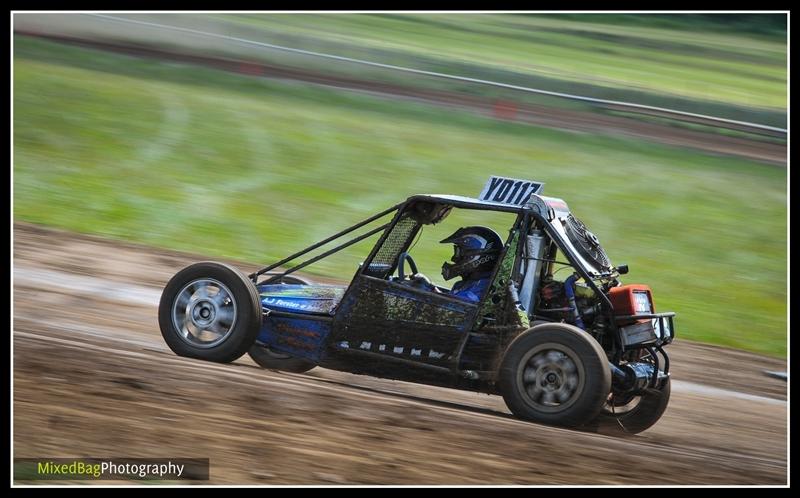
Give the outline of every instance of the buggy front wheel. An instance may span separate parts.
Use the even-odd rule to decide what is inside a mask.
[[[254,343],[261,326],[262,307],[254,283],[235,268],[221,263],[211,262],[202,262],[188,266],[176,274],[167,284],[161,296],[158,313],[160,330],[167,344],[177,355],[225,363],[234,361],[245,353]]]

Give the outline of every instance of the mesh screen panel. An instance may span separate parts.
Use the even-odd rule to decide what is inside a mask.
[[[402,216],[384,241],[367,269],[364,273],[370,276],[383,279],[387,278],[394,270],[396,265],[398,256],[410,242],[417,232],[421,225],[407,214]]]

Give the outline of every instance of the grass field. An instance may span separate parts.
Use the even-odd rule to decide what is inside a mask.
[[[785,33],[771,36],[755,35],[744,29],[721,31],[725,23],[712,23],[704,16],[594,16],[438,14],[403,15],[331,14],[138,14],[123,17],[325,53],[554,91],[652,105],[786,128],[787,69]],[[432,89],[470,93],[493,98],[518,100],[557,106],[588,106],[577,102],[470,83],[464,83],[300,55],[175,31],[81,15],[29,15],[17,15],[14,25],[37,31],[70,33],[79,36],[166,47],[200,55],[212,54],[280,64],[321,72]]]
[[[476,195],[490,173],[546,181],[546,193],[565,198],[575,213],[597,233],[614,262],[630,264],[627,282],[646,282],[654,288],[658,308],[676,310],[679,337],[736,347],[778,356],[786,355],[786,317],[787,211],[786,170],[743,160],[711,156],[625,138],[607,138],[500,122],[450,110],[303,85],[273,82],[194,67],[126,57],[15,37],[14,78],[14,219],[160,246],[252,261],[271,262],[414,194],[431,192]],[[451,249],[433,242],[446,235],[431,229],[412,251],[425,273],[433,277]],[[349,279],[370,246],[363,244],[315,268],[318,274]],[[450,231],[473,219],[454,215],[448,221]]]
[[[261,27],[271,35],[302,35],[304,41],[317,39],[325,43],[343,43],[364,48],[386,49],[419,57],[430,57],[445,61],[459,61],[497,69],[508,69],[522,73],[544,75],[568,81],[590,82],[600,86],[641,88],[655,93],[679,95],[700,100],[717,100],[744,106],[782,108],[786,106],[786,45],[784,40],[715,32],[710,33],[593,22],[591,16],[567,20],[547,15],[438,15],[227,15],[218,17]]]
[[[580,13],[575,14],[553,14],[551,18],[579,21],[585,21],[589,16],[592,22],[627,27],[647,27],[684,32],[715,33],[737,36],[746,35],[757,38],[761,38],[773,41],[777,39],[785,39],[787,34],[788,16],[784,14],[765,14],[761,13],[733,14],[708,13],[704,14],[630,14],[608,13],[587,15]]]

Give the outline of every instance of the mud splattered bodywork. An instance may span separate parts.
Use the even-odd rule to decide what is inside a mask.
[[[264,320],[257,340],[263,344],[267,344],[294,356],[306,358],[318,362],[322,359],[323,346],[330,333],[332,323],[330,317],[344,294],[346,288],[338,286],[274,284],[276,285],[258,285],[259,296],[266,316]]]
[[[473,304],[458,300],[448,296],[436,294],[368,276],[357,276],[335,317],[332,347],[338,350],[355,350],[369,352],[392,359],[404,359],[432,365],[445,366],[453,362],[457,354],[460,343],[472,326],[477,307]]]

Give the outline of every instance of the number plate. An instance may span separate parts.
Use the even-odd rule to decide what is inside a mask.
[[[521,206],[528,200],[531,194],[539,194],[543,191],[544,183],[534,181],[491,176],[484,186],[479,196],[481,200]]]
[[[648,343],[655,342],[658,338],[654,324],[655,320],[647,320],[631,325],[622,328],[624,346],[629,346]]]

